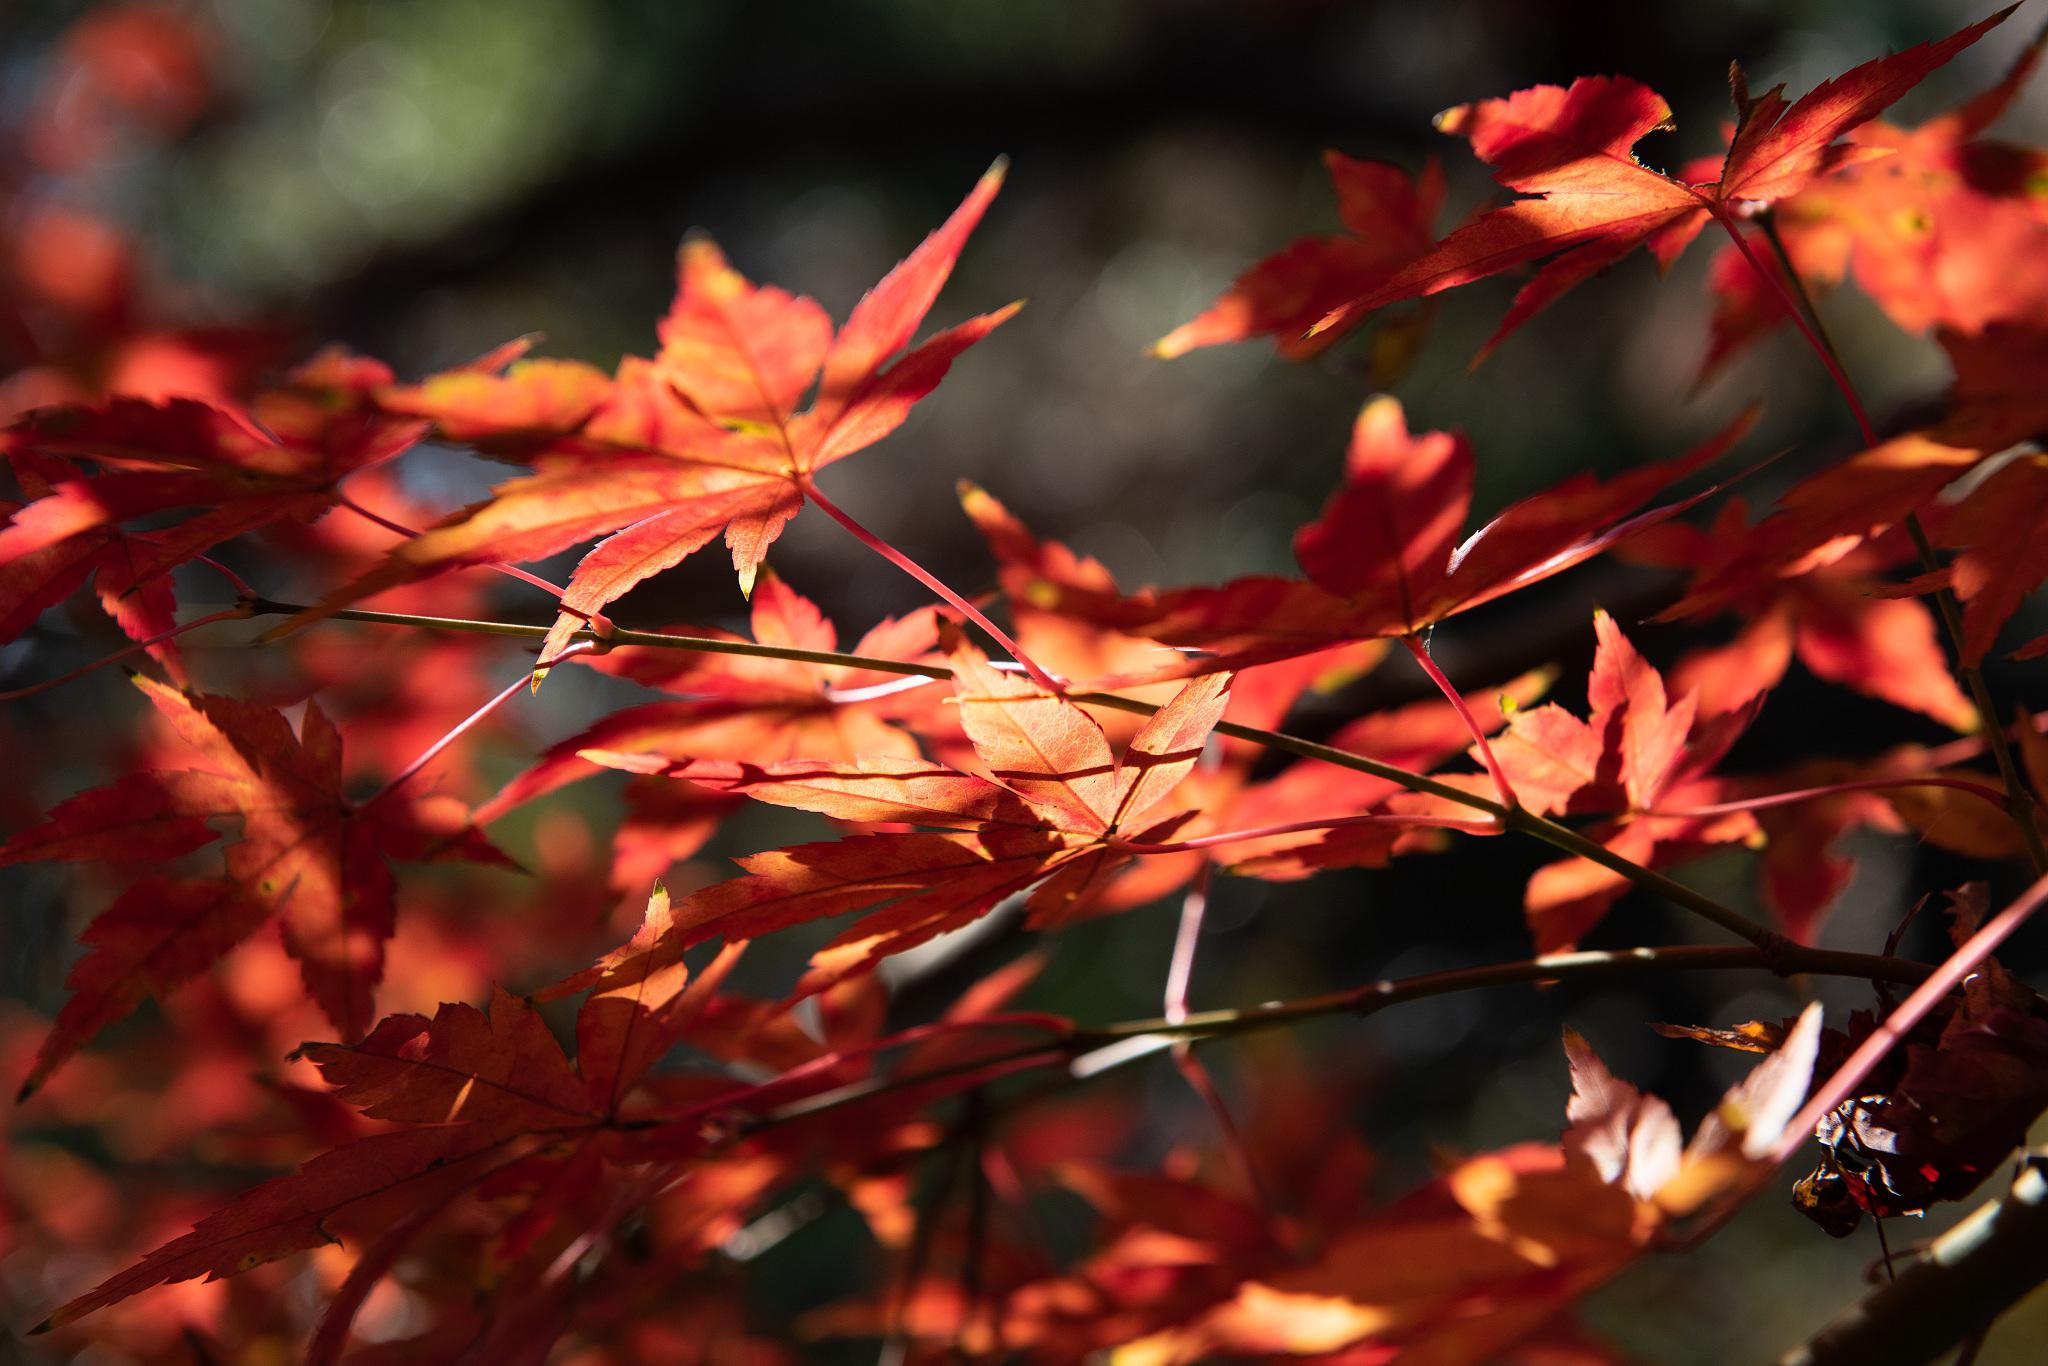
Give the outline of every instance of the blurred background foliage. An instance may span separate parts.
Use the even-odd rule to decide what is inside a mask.
[[[1479,516],[1567,474],[1676,454],[1761,397],[1765,428],[1750,450],[1794,452],[1754,484],[1759,498],[1854,442],[1846,415],[1794,337],[1778,336],[1695,392],[1705,335],[1704,249],[1662,282],[1637,258],[1540,317],[1474,375],[1465,363],[1498,318],[1507,283],[1454,293],[1406,373],[1375,372],[1369,340],[1298,366],[1246,345],[1162,363],[1145,345],[1202,308],[1242,267],[1298,234],[1336,226],[1320,152],[1448,164],[1454,219],[1494,194],[1481,168],[1429,124],[1443,106],[1581,74],[1626,72],[1664,93],[1680,124],[1644,149],[1668,168],[1719,146],[1728,58],[1797,91],[1866,57],[1955,29],[1983,7],[1963,0],[1727,0],[1712,4],[1119,0],[693,0],[216,0],[119,12],[176,16],[182,38],[102,34],[99,74],[133,96],[116,111],[83,81],[81,6],[13,0],[0,9],[0,121],[16,132],[0,180],[10,241],[31,214],[67,209],[133,241],[140,289],[184,324],[275,321],[281,360],[336,339],[416,376],[534,331],[546,353],[601,363],[651,349],[684,232],[711,231],[742,272],[817,296],[837,317],[936,222],[998,153],[1012,157],[1011,178],[934,316],[942,323],[1024,296],[1026,312],[963,362],[899,435],[826,483],[849,510],[966,590],[990,587],[993,569],[953,495],[960,476],[985,484],[1034,526],[1102,559],[1131,587],[1289,569],[1289,538],[1333,486],[1351,415],[1374,387],[1393,386],[1416,428],[1463,427],[1479,451]],[[1730,1023],[1790,1014],[1809,985],[1715,979],[1452,996],[1358,1023],[1325,1022],[1291,1041],[1309,1067],[1349,1087],[1386,1191],[1424,1179],[1434,1153],[1555,1135],[1563,1120],[1562,1022],[1586,1032],[1617,1071],[1696,1115],[1744,1064],[1655,1036],[1645,1020]],[[1498,842],[1481,857],[1431,858],[1289,886],[1225,879],[1196,977],[1197,1005],[1234,1004],[1526,954],[1519,888],[1542,855]],[[1769,1199],[1696,1254],[1650,1261],[1592,1301],[1590,1321],[1652,1362],[1763,1360],[1859,1291],[1875,1242],[1834,1243]],[[1584,677],[1595,602],[1638,622],[1671,586],[1653,574],[1602,565],[1443,628],[1436,643],[1451,675],[1475,687],[1551,661]],[[1157,1005],[1174,915],[1164,906],[1078,928],[1055,941],[1041,1003],[1089,1021],[1150,1013]],[[1732,772],[1940,734],[1920,718],[1793,678],[1727,766]],[[922,596],[812,515],[776,548],[775,568],[853,634]],[[1875,412],[1901,422],[1945,387],[1942,357],[1844,289],[1823,305]],[[39,779],[6,797],[9,824],[100,776],[64,759],[105,710],[134,704],[99,678],[17,709],[4,728]],[[1873,838],[1824,942],[1874,951],[1920,889],[1952,885],[1979,871],[1938,852]],[[70,932],[57,878],[11,882],[5,990],[45,1013],[59,1001]],[[843,1211],[765,1253],[756,1312],[778,1322],[844,1288],[833,1272],[865,1253]],[[483,768],[498,778],[634,690],[564,669]],[[742,624],[744,608],[716,555],[636,592],[621,622]],[[1893,111],[1910,122],[1990,83],[2033,26],[2023,15]],[[1168,1067],[1104,1084],[1136,1090],[1148,1159],[1208,1120]],[[7,678],[40,678],[105,646],[65,636],[83,617],[0,651]],[[610,819],[599,783],[506,836],[520,853]],[[1426,695],[1420,676],[1388,666],[1295,728],[1323,730],[1364,706]],[[444,509],[473,498],[495,472],[454,457],[417,467],[411,494]],[[681,880],[711,880],[720,854],[770,846],[812,828],[773,812],[739,822]],[[1682,942],[1699,927],[1635,898],[1593,942]],[[1981,1362],[2048,1359],[2048,1305],[2035,1303],[1999,1328]],[[14,1327],[48,1307],[55,1271],[0,1260]],[[1745,854],[1694,865],[1686,875],[1738,905],[1754,902]],[[1011,942],[920,977],[902,1009],[946,998]],[[241,633],[202,653],[201,681],[230,688],[252,666]],[[2000,131],[2028,143],[2048,134],[2048,82],[2038,82]],[[90,276],[89,238],[67,237],[37,266],[65,280]],[[254,556],[239,566],[280,597],[314,590]],[[36,339],[0,338],[0,373],[29,364]],[[1256,1048],[1212,1049],[1231,1087]],[[1645,652],[1667,661],[1679,633],[1643,626]],[[796,934],[759,973],[788,973],[805,948]],[[1830,985],[1833,1006],[1870,1005],[1868,989]]]

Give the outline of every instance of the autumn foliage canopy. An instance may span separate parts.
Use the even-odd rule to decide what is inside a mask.
[[[2010,627],[2048,573],[2048,156],[1989,133],[2029,78],[2039,39],[1998,83],[1911,128],[1883,121],[1890,105],[2005,22],[2011,9],[1791,95],[1733,79],[1725,149],[1665,173],[1638,157],[1672,110],[1627,76],[1592,76],[1456,105],[1436,124],[1500,184],[1494,203],[1450,220],[1442,168],[1328,156],[1341,233],[1302,238],[1253,265],[1155,352],[1266,342],[1303,361],[1367,334],[1423,348],[1439,294],[1511,273],[1518,284],[1474,365],[1513,366],[1516,330],[1626,257],[1714,251],[1703,379],[1783,328],[1855,438],[1835,452],[1761,450],[1750,411],[1648,465],[1569,478],[1475,517],[1484,450],[1363,392],[1322,510],[1294,535],[1294,569],[1202,585],[1136,586],[1025,523],[997,487],[959,486],[989,556],[983,582],[949,586],[833,500],[956,365],[998,367],[1013,305],[961,320],[941,294],[980,222],[1002,211],[1002,161],[842,319],[689,237],[650,351],[609,369],[534,354],[524,338],[424,377],[333,347],[296,360],[264,329],[185,329],[145,307],[113,229],[20,190],[0,284],[9,314],[0,641],[33,641],[83,617],[133,683],[98,752],[61,778],[17,776],[0,850],[15,885],[61,888],[81,915],[59,1009],[0,1030],[16,1103],[9,1246],[43,1259],[56,1295],[11,1326],[133,1360],[787,1362],[825,1341],[884,1339],[911,1361],[1621,1362],[1574,1318],[1574,1304],[1645,1256],[1703,1236],[1795,1164],[1792,1203],[1829,1234],[1969,1196],[2004,1164],[2048,1099],[2048,1007],[1991,953],[2048,895],[2048,739],[2023,697],[1995,697],[1983,669],[2039,669],[2048,641]],[[1686,972],[1860,979],[1866,1010],[1665,1026],[1756,1062],[1692,1132],[1569,1032],[1556,1059],[1572,1093],[1554,1128],[1497,1151],[1447,1152],[1428,1184],[1382,1199],[1337,1066],[1289,1051],[1241,1088],[1211,1075],[1221,1041],[1481,987]],[[1189,1007],[1204,907],[1224,877],[1289,883],[1544,844],[1519,908],[1530,956],[1220,1010]],[[1606,556],[1662,573],[1651,611],[1582,622],[1591,669],[1450,678],[1431,651],[1460,618]],[[1865,835],[1929,844],[1982,867],[1966,885],[1916,887],[1947,956],[1817,946]],[[1733,769],[1727,761],[1793,668],[1950,736]],[[1938,341],[1953,375],[1940,407],[1879,430],[1814,304],[1851,283],[1897,328]],[[1145,1019],[1038,1009],[1033,984],[1082,921],[1179,912],[1173,960],[1120,966],[1161,1002]],[[113,9],[76,37],[97,118],[180,131],[181,31],[158,11]],[[755,1252],[834,1206],[857,1212],[867,1252],[822,1307],[779,1324],[743,1312]],[[804,514],[845,528],[846,574],[911,575],[930,605],[852,631],[776,571],[776,541]],[[83,1160],[31,1138],[80,1127],[113,1152],[232,1168],[229,1187],[86,1224],[78,1205],[108,1197]],[[731,557],[748,626],[629,628],[635,589],[696,555]],[[1208,1122],[1165,1153],[1134,1147],[1126,1074],[1176,1068]],[[583,670],[644,695],[507,761],[510,712],[540,713]],[[699,851],[756,803],[814,814],[813,840],[746,852],[718,875]],[[581,862],[545,814],[591,779],[625,785],[603,856]],[[1423,700],[1348,712],[1307,737],[1291,721],[1383,667],[1427,675]],[[481,502],[437,503],[407,471],[454,448],[502,469]],[[1698,941],[1645,944],[1628,930],[1627,898],[1657,899],[1698,921]],[[46,162],[99,155],[77,112],[22,134]],[[919,968],[967,943],[984,955],[948,1001],[914,993]],[[750,946],[808,934],[802,968],[777,982],[751,974]],[[150,53],[163,69],[144,100],[108,53]],[[10,702],[69,685],[32,652]],[[1672,622],[1690,631],[1659,667],[1634,642]],[[491,637],[526,641],[519,668],[490,677]],[[1739,895],[1725,878],[1687,880],[1712,855],[1739,859]],[[524,594],[525,616],[493,616],[493,587]],[[194,659],[197,638],[265,647]]]

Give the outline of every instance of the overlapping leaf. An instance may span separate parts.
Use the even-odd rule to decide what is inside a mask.
[[[2048,577],[2048,540],[2041,533],[2048,520],[2048,456],[2023,454],[1995,471],[1956,505],[1942,521],[1941,540],[1958,551],[1946,577],[1963,605],[1962,655],[1966,664],[1977,665],[1991,652],[2001,630],[2027,596]]]
[[[1353,429],[1345,481],[1318,520],[1298,532],[1294,546],[1307,578],[1251,577],[1217,587],[1145,592],[1120,599],[1045,575],[1022,585],[1036,601],[1158,640],[1216,651],[1238,666],[1311,651],[1350,641],[1409,634],[1565,571],[1691,505],[1698,497],[1639,512],[1655,494],[1716,460],[1750,428],[1748,414],[1686,456],[1623,474],[1604,483],[1582,474],[1513,505],[1459,543],[1470,495],[1473,457],[1463,437],[1441,433],[1410,434],[1399,402],[1382,396],[1364,406]]]
[[[0,848],[0,863],[58,860],[107,862],[142,871],[83,934],[89,950],[68,976],[72,992],[23,1089],[32,1089],[71,1053],[144,999],[176,989],[274,916],[312,996],[343,1036],[356,1037],[369,1027],[385,942],[393,931],[393,884],[387,861],[447,858],[505,862],[469,823],[459,803],[447,798],[416,801],[392,792],[358,805],[342,786],[340,735],[316,704],[309,703],[298,734],[278,712],[220,696],[186,693],[142,678],[136,681],[197,760],[192,768],[142,771],[62,802],[42,824],[18,832]],[[182,877],[150,869],[220,838],[211,821],[240,821],[239,839],[227,847],[220,877]]]
[[[1568,87],[1536,86],[1499,99],[1454,107],[1437,118],[1440,130],[1465,137],[1503,185],[1526,196],[1461,227],[1380,285],[1333,311],[1317,330],[1346,327],[1376,308],[1463,285],[1527,263],[1550,258],[1518,293],[1501,325],[1480,353],[1481,359],[1519,326],[1575,286],[1644,246],[1667,268],[1710,220],[1786,198],[1821,175],[1868,156],[1871,149],[1841,144],[1836,139],[1869,120],[2012,13],[2010,8],[1944,39],[1863,64],[1788,104],[1780,86],[1753,100],[1737,81],[1738,128],[1715,181],[1688,185],[1640,163],[1633,150],[1645,135],[1673,127],[1669,104],[1646,86],[1623,77],[1583,77]]]
[[[922,694],[897,692],[862,698],[860,692],[894,678],[837,665],[740,655],[632,649],[585,660],[589,666],[680,697],[616,711],[548,750],[477,812],[481,823],[597,770],[579,755],[583,749],[652,756],[677,764],[697,759],[758,762],[800,759],[853,762],[862,757],[913,759],[919,754],[915,738],[898,723],[930,708]],[[829,653],[839,645],[836,629],[813,604],[772,573],[763,576],[751,600],[753,644]],[[930,656],[938,639],[934,614],[926,610],[878,624],[854,646],[853,654],[912,662]],[[672,633],[739,642],[744,638],[704,627],[673,627]]]
[[[1554,703],[1516,713],[1492,749],[1523,801],[1538,814],[1596,811],[1621,812],[1621,818],[1589,831],[1612,851],[1641,866],[1654,867],[1699,847],[1751,840],[1759,834],[1754,818],[1746,813],[1701,817],[1657,814],[1660,807],[1676,810],[1718,801],[1721,786],[1708,775],[1753,716],[1760,697],[1735,711],[1698,722],[1696,697],[1669,698],[1661,675],[1640,656],[1607,613],[1594,618],[1599,643],[1588,689],[1590,714],[1582,721]],[[1629,884],[1610,869],[1580,858],[1539,869],[1529,884],[1525,905],[1539,953],[1569,948],[1600,919]]]
[[[1613,1076],[1580,1037],[1566,1035],[1574,1089],[1568,1108],[1569,1127],[1560,1146],[1527,1143],[1464,1160],[1438,1181],[1330,1238],[1310,1261],[1245,1278],[1230,1297],[1182,1323],[1130,1343],[1111,1357],[1120,1366],[1187,1366],[1219,1356],[1302,1356],[1364,1351],[1363,1360],[1414,1359],[1455,1366],[1500,1360],[1574,1301],[1639,1258],[1671,1222],[1733,1191],[1783,1132],[1811,1083],[1820,1035],[1820,1010],[1811,1006],[1781,1046],[1732,1089],[1686,1145],[1667,1105]]]
[[[342,479],[391,459],[417,440],[423,425],[378,411],[368,400],[392,375],[379,363],[330,351],[293,371],[283,387],[260,394],[245,412],[188,397],[154,401],[116,396],[101,404],[39,409],[0,436],[0,443],[31,497],[0,531],[0,626],[12,637],[96,570],[116,600],[222,542],[277,521],[314,519],[334,505]],[[122,623],[150,635],[164,628],[153,614],[146,623]],[[158,523],[145,534],[122,529],[137,522]],[[78,461],[91,461],[99,472],[85,473]],[[160,525],[173,512],[180,520]]]
[[[991,666],[965,645],[953,657],[956,700],[986,777],[924,760],[868,758],[852,766],[826,761],[668,763],[657,758],[585,752],[594,760],[639,772],[664,772],[704,787],[851,820],[902,823],[948,831],[875,834],[775,851],[740,860],[751,876],[715,885],[681,901],[663,943],[679,948],[719,935],[733,942],[846,911],[871,911],[816,955],[801,990],[809,992],[978,917],[1006,897],[1036,886],[1029,903],[1034,924],[1052,925],[1082,913],[1132,855],[1117,849],[1114,838],[1145,834],[1147,816],[1193,766],[1226,701],[1228,675],[1212,674],[1189,684],[1142,728],[1121,756],[1114,755],[1099,725],[1076,705]]]
[[[1775,205],[1772,224],[1802,284],[1815,292],[1850,277],[1903,329],[1918,332],[1938,325],[1973,335],[1996,323],[2040,322],[2048,305],[2048,220],[2028,186],[2043,170],[2042,153],[1981,137],[2019,94],[2040,56],[2045,28],[1995,86],[1911,130],[1875,121],[1849,131],[1849,145],[1871,160],[1854,155]],[[1783,303],[1732,245],[1715,258],[1711,280],[1716,296],[1712,343],[1702,368],[1703,377],[1749,343],[1787,321]],[[1766,257],[1771,249],[1758,239],[1754,251]]]
[[[548,1138],[598,1127],[605,1114],[590,1098],[532,1005],[500,992],[488,1016],[466,1005],[445,1005],[432,1021],[418,1016],[391,1016],[358,1044],[313,1044],[304,1048],[343,1102],[406,1126],[334,1149],[212,1213],[188,1233],[58,1309],[41,1327],[54,1328],[151,1287],[201,1276],[220,1278],[343,1237],[368,1238],[392,1226],[419,1227],[405,1216],[431,1210]]]
[[[1729,645],[1691,655],[1675,682],[1680,693],[1702,690],[1702,714],[1724,714],[1777,685],[1795,654],[1818,677],[1927,715],[1959,731],[1974,728],[1977,713],[1952,676],[1932,612],[1923,604],[1883,596],[1876,572],[1899,558],[1903,536],[1888,554],[1869,544],[1802,574],[1778,577],[1755,576],[1754,585],[1727,603],[1746,620],[1743,629]],[[1746,580],[1746,508],[1739,498],[1726,503],[1710,530],[1671,522],[1634,540],[1625,553],[1628,557],[1674,568],[1691,568],[1705,581],[1733,570]]]

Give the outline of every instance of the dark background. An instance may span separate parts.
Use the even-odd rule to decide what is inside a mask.
[[[1653,84],[1679,118],[1642,151],[1667,169],[1718,146],[1728,59],[1795,91],[1880,52],[1944,34],[1980,15],[1977,4],[1819,0],[1801,4],[1139,3],[912,0],[595,5],[566,0],[431,0],[394,4],[217,0],[219,105],[172,144],[141,143],[87,175],[29,184],[132,226],[187,317],[282,318],[301,349],[336,338],[417,376],[534,330],[548,353],[612,365],[623,351],[650,353],[684,231],[710,230],[742,272],[816,296],[837,316],[956,203],[996,154],[1012,158],[1011,176],[932,316],[938,326],[1022,296],[1030,307],[962,362],[901,433],[826,478],[833,497],[965,591],[990,586],[991,565],[953,498],[956,477],[980,481],[1040,530],[1103,558],[1128,587],[1289,569],[1288,539],[1333,486],[1350,417],[1372,384],[1356,345],[1300,366],[1251,344],[1160,363],[1143,347],[1205,306],[1239,269],[1295,235],[1336,226],[1320,151],[1448,165],[1452,222],[1488,196],[1488,178],[1428,121],[1443,106],[1584,74],[1622,72]],[[1610,471],[1686,449],[1757,396],[1768,404],[1752,453],[1794,446],[1756,493],[1853,448],[1853,429],[1813,359],[1781,336],[1693,393],[1705,332],[1704,241],[1667,280],[1636,258],[1551,309],[1472,376],[1464,362],[1497,322],[1512,284],[1496,281],[1448,296],[1419,364],[1395,386],[1416,428],[1463,427],[1480,455],[1478,516],[1579,469]],[[1720,1024],[1792,1013],[1808,984],[1720,978],[1450,998],[1299,1036],[1316,1065],[1367,1078],[1359,1116],[1390,1192],[1426,1177],[1429,1153],[1553,1137],[1563,1123],[1562,1022],[1586,1032],[1618,1073],[1670,1097],[1690,1124],[1742,1065],[1650,1033],[1651,1018]],[[1224,880],[1196,981],[1196,1005],[1234,1004],[1526,954],[1519,887],[1542,853],[1500,843],[1292,886]],[[1649,1261],[1589,1303],[1591,1321],[1655,1362],[1754,1361],[1794,1340],[1854,1293],[1875,1241],[1830,1242],[1772,1198],[1693,1255]],[[1437,648],[1451,676],[1476,687],[1550,660],[1583,678],[1596,602],[1635,628],[1671,585],[1642,573],[1601,565],[1444,627]],[[1066,935],[1040,993],[1046,1005],[1094,1021],[1155,1010],[1174,914],[1158,906]],[[1764,771],[1798,758],[1942,737],[1923,719],[1814,684],[1797,670],[1726,768]],[[812,513],[775,548],[775,568],[841,622],[843,640],[924,598]],[[1937,398],[1947,379],[1941,355],[1846,290],[1823,308],[1880,420]],[[1872,952],[1916,896],[1984,871],[1901,840],[1873,839],[1823,942]],[[709,553],[626,600],[621,623],[742,622],[743,608],[721,557]],[[827,1292],[825,1267],[858,1251],[847,1226],[828,1220],[771,1255],[762,1312],[778,1317]],[[32,100],[51,41],[76,7],[16,2],[0,18],[0,116]],[[52,880],[26,899],[45,931],[9,936],[7,989],[47,1011],[60,999],[62,926]],[[1893,112],[1913,122],[1992,82],[2039,17],[2023,13]],[[631,692],[565,675],[520,720],[537,740],[555,740]],[[1702,939],[1677,913],[1632,897],[1595,936],[1594,945]],[[1102,1084],[1142,1089],[1162,1142],[1205,1118],[1165,1066]],[[1390,666],[1298,729],[1327,728],[1363,706],[1426,695],[1419,675]],[[2048,1305],[2002,1324],[1981,1361],[2034,1361],[2048,1348]],[[73,657],[62,626],[0,653],[7,679],[42,677]],[[425,462],[418,488],[452,507],[477,494],[494,471],[453,459]],[[1733,854],[1686,871],[1713,894],[1754,909],[1752,862]],[[97,681],[40,701],[31,716],[74,717],[111,696]],[[763,817],[723,835],[718,852],[767,847],[788,829]],[[1999,131],[2039,141],[2048,107],[2039,85]],[[1696,634],[1645,625],[1636,640],[1663,663]],[[1868,989],[1832,985],[1831,1004],[1869,1005]],[[1993,671],[2000,697],[2022,698],[2027,679]],[[967,979],[957,973],[918,985],[935,1000]],[[1233,1053],[1210,1050],[1230,1087]]]

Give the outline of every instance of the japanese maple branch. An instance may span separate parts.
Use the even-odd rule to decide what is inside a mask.
[[[1641,866],[1568,827],[1519,807],[1509,808],[1457,786],[1364,756],[1284,733],[1222,721],[1214,731],[1298,757],[1313,759],[1375,776],[1408,789],[1469,807],[1489,817],[1492,827],[1519,832],[1594,863],[1710,921],[1762,949],[1773,949],[1787,942],[1770,929],[1659,872]],[[580,629],[570,639],[609,643],[611,647],[648,647],[771,658],[943,680],[953,677],[947,666],[719,639],[615,628],[607,635]],[[357,609],[337,609],[321,618],[538,639],[549,635],[548,627],[464,618],[453,618]],[[1148,717],[1159,709],[1157,705],[1108,693],[1068,693],[1068,700]],[[259,597],[248,605],[254,615],[296,615],[307,608]]]
[[[1818,314],[1768,214],[1761,221],[1761,229],[1784,267],[1782,273],[1767,268],[1725,207],[1715,209],[1715,216],[1757,276],[1768,284],[1783,310],[1821,362],[1854,416],[1867,450],[1880,444],[1875,428],[1831,340],[1819,326]],[[2048,874],[2048,851],[2035,819],[2034,805],[1998,719],[1999,715],[1980,667],[1968,663],[1959,605],[1952,591],[1944,585],[1934,593],[1938,613],[1955,655],[1955,669],[1971,695],[2007,793],[2002,805],[2016,825],[2037,873]],[[1916,513],[1908,512],[1903,520],[1925,572],[1936,573],[1943,567]]]
[[[1077,1077],[1094,1077],[1170,1047],[1175,1040],[1231,1037],[1339,1014],[1366,1015],[1413,1000],[1505,985],[1605,978],[1645,973],[1708,970],[1763,970],[1779,975],[1816,974],[1909,984],[1925,982],[1932,971],[1927,965],[1903,959],[1785,944],[1772,950],[1738,945],[1688,945],[1550,954],[1526,960],[1371,982],[1346,990],[1293,1001],[1120,1022],[1103,1026],[1071,1028],[1060,1035],[914,1074],[870,1077],[778,1107],[735,1127],[737,1137],[971,1073],[994,1075],[1065,1065]],[[694,1110],[661,1121],[695,1123],[701,1116]]]
[[[823,495],[807,474],[802,480],[803,492],[812,502],[866,546],[928,588],[985,631],[1022,667],[1038,687],[1057,696],[1065,693],[1064,687],[1036,664],[1009,635],[996,625],[974,605],[889,542],[867,529]]]
[[[1984,1204],[1935,1240],[1891,1282],[1842,1312],[1799,1347],[1781,1357],[1778,1366],[1902,1366],[1929,1361],[1982,1333],[1989,1323],[2048,1278],[2048,1157],[2027,1153],[2007,1193]]]
[[[1941,964],[1850,1054],[1833,1075],[1813,1092],[1802,1109],[1789,1122],[1770,1158],[1772,1166],[1781,1165],[1802,1149],[1819,1120],[1856,1093],[1856,1089],[1887,1053],[1947,994],[1961,985],[1996,948],[2048,901],[2048,875],[2034,882],[2029,889],[1976,931]]]

